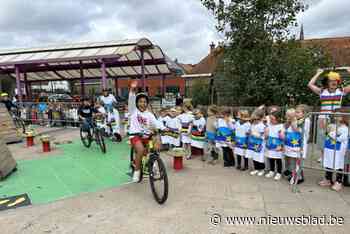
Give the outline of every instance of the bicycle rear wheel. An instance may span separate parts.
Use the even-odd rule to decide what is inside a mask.
[[[95,134],[96,138],[96,142],[99,146],[103,154],[104,153],[105,155],[106,151],[106,148],[102,131],[100,129],[96,129],[96,133]]]
[[[91,145],[92,140],[91,137],[88,132],[82,130],[84,129],[80,128],[80,137],[82,142],[85,147],[89,148]]]
[[[166,169],[164,164],[161,158],[156,154],[152,155],[151,154],[148,165],[149,169],[149,177],[151,189],[154,197],[156,201],[160,204],[162,204],[167,200],[168,196],[168,179]]]

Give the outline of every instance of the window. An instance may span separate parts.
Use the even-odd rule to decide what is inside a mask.
[[[121,96],[127,98],[129,94],[129,92],[128,87],[124,87],[122,88],[121,89]]]
[[[167,94],[168,93],[172,93],[176,94],[180,92],[179,86],[167,86],[166,89]]]

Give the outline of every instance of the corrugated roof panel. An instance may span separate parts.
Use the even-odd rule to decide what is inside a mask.
[[[158,72],[156,68],[156,66],[150,65],[149,66],[145,66],[146,68],[150,73],[151,74],[157,74]]]
[[[117,76],[127,76],[127,74],[119,67],[113,67],[115,68],[111,68]]]
[[[80,54],[84,51],[82,50],[69,50],[71,51],[66,51],[68,52],[61,57],[62,58],[75,58],[80,57]]]
[[[126,67],[123,67],[123,69],[125,72],[126,73],[129,75],[136,75],[139,73],[135,73],[137,72],[130,66]]]
[[[80,52],[79,56],[84,57],[92,56],[96,56],[101,49],[102,48],[95,48],[93,49],[89,49],[81,50],[81,54]]]
[[[157,66],[159,69],[161,73],[170,73],[170,71],[167,66],[168,65],[157,65]]]

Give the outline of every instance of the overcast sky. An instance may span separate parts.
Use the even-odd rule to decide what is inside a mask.
[[[146,37],[162,47],[165,53],[174,59],[178,58],[180,62],[191,63],[196,63],[208,54],[210,42],[224,39],[215,31],[215,20],[211,15],[202,5],[199,0],[1,0],[0,15],[0,48],[25,47],[30,47],[55,43],[89,41],[99,41]],[[308,38],[350,36],[350,0],[306,0],[313,3],[308,11],[297,18],[304,23],[305,37]]]

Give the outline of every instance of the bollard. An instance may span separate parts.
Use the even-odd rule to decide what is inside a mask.
[[[173,161],[173,167],[175,170],[179,170],[183,169],[183,156],[173,156],[174,160]]]
[[[50,152],[51,150],[50,145],[50,141],[49,136],[45,135],[41,137],[43,152]]]
[[[27,148],[28,147],[32,147],[34,144],[34,133],[31,131],[27,131],[25,135],[26,137]]]
[[[50,142],[48,141],[44,141],[42,142],[43,148],[43,152],[50,152],[51,151],[50,146]]]
[[[26,137],[27,147],[32,147],[34,144],[34,136],[28,136]]]

